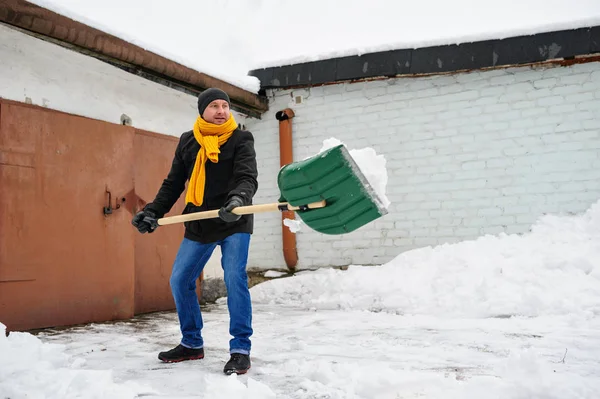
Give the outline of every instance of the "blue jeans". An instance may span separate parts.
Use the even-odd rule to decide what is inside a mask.
[[[230,325],[229,332],[234,337],[230,341],[230,353],[237,353],[250,354],[251,342],[249,338],[253,332],[251,325],[252,319],[252,311],[246,271],[250,238],[250,233],[236,233],[219,242],[204,244],[184,238],[181,244],[173,266],[170,283],[178,314],[182,336],[181,345],[191,348],[203,348],[203,340],[201,334],[203,322],[196,290],[196,282],[214,250],[217,245],[221,246],[222,257],[221,262],[224,272],[224,277],[227,290],[227,301],[230,318]]]

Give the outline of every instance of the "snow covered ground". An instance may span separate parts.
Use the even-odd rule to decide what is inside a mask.
[[[206,356],[204,360],[163,365],[156,358],[156,353],[177,342],[179,335],[175,313],[165,313],[143,318],[140,322],[97,325],[71,330],[54,335],[42,334],[43,345],[29,336],[30,361],[21,355],[5,357],[12,363],[19,359],[30,368],[8,375],[5,363],[0,369],[0,393],[9,398],[130,398],[142,396],[172,398],[530,398],[596,398],[600,387],[600,322],[596,319],[589,320],[565,317],[469,319],[443,319],[431,316],[407,316],[359,311],[309,311],[297,307],[257,305],[254,312],[253,367],[247,376],[223,376],[221,370],[227,358],[227,312],[222,306],[205,313]],[[65,346],[50,346],[48,342]]]
[[[0,334],[0,398],[123,398],[146,397],[181,398],[498,398],[598,398],[600,384],[600,201],[582,216],[545,216],[524,236],[491,236],[456,244],[407,252],[381,267],[352,267],[345,271],[331,270],[307,271],[261,284],[251,289],[254,305],[253,367],[246,376],[225,376],[220,372],[228,356],[228,318],[223,299],[204,311],[206,356],[204,360],[164,365],[156,359],[157,352],[175,345],[180,337],[174,312],[156,313],[125,322],[98,324],[59,331],[46,331],[37,337],[24,333]]]

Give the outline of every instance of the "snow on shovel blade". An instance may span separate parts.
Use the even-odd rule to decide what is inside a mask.
[[[306,225],[319,232],[332,235],[349,233],[388,213],[383,202],[369,183],[344,145],[339,145],[302,161],[289,164],[281,168],[278,177],[278,185],[282,196],[281,200],[289,202],[293,207],[325,200],[327,204],[324,208],[295,211]]]

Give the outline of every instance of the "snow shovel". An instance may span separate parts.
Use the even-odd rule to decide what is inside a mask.
[[[245,206],[236,208],[231,212],[240,215],[276,211],[295,211],[307,226],[318,232],[331,235],[349,233],[388,213],[383,203],[366,179],[344,145],[339,145],[302,161],[291,163],[281,168],[278,175],[278,185],[281,195],[278,203]],[[158,224],[163,225],[218,217],[218,209],[158,219]]]

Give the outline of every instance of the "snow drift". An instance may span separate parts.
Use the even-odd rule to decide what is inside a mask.
[[[581,216],[542,216],[532,227],[529,233],[521,235],[484,236],[474,240],[417,249],[403,253],[388,263],[378,267],[351,266],[347,271],[327,269],[309,273],[301,273],[291,278],[267,282],[252,288],[253,302],[298,305],[309,308],[381,311],[399,314],[415,314],[451,317],[505,317],[515,315],[528,316],[576,314],[587,316],[600,315],[600,205],[599,201]]]

